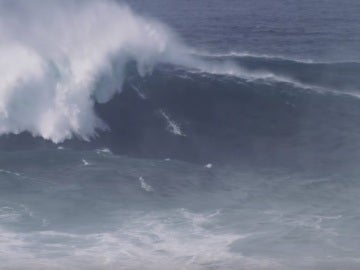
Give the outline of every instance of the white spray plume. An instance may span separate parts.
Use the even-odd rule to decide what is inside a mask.
[[[270,72],[248,72],[232,61],[205,61],[202,57],[179,41],[175,34],[164,25],[154,20],[141,17],[133,13],[127,6],[119,4],[111,0],[15,0],[0,0],[0,135],[12,133],[16,134],[27,131],[36,136],[58,143],[75,136],[84,140],[89,140],[96,135],[98,130],[107,129],[107,125],[95,115],[94,104],[107,102],[121,89],[124,78],[125,65],[130,60],[135,61],[140,75],[144,75],[157,63],[169,63],[212,74],[239,76],[248,80],[271,80],[295,84],[300,87],[308,87]]]
[[[169,29],[156,21],[137,16],[128,7],[109,0],[98,1],[94,0],[43,1],[39,0],[20,0],[14,1],[0,0],[0,135],[8,133],[16,134],[26,131],[54,142],[60,142],[73,136],[86,140],[96,135],[97,129],[105,129],[106,125],[96,115],[93,108],[95,102],[107,102],[117,91],[121,91],[124,66],[128,59],[135,60],[140,74],[146,73],[148,67],[158,62],[176,62],[176,58],[183,61],[186,49]],[[116,75],[114,70],[113,59],[116,59]],[[103,82],[99,88],[99,81]]]

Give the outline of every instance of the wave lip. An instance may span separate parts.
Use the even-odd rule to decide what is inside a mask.
[[[91,141],[103,131],[113,130],[113,124],[106,121],[96,109],[100,105],[114,99],[114,95],[121,92],[130,76],[150,82],[156,78],[157,64],[167,64],[185,69],[183,84],[193,86],[186,78],[196,74],[237,78],[254,91],[265,88],[276,88],[305,91],[359,98],[358,87],[360,83],[357,74],[360,69],[359,63],[319,63],[286,59],[277,57],[234,53],[224,54],[202,54],[183,44],[173,32],[160,22],[136,15],[128,7],[109,0],[101,1],[67,1],[66,4],[58,0],[45,3],[39,0],[29,1],[20,0],[11,4],[7,1],[0,1],[0,71],[3,77],[0,83],[0,136],[6,134],[18,134],[26,131],[36,136],[58,143],[75,137],[85,141]],[[167,124],[168,131],[184,140],[191,136],[186,128],[172,111],[160,106],[153,106],[158,108],[158,113]],[[151,107],[153,102],[152,95],[137,85],[131,84],[140,98]],[[176,80],[176,71],[166,75],[173,77],[156,84],[160,87]],[[137,74],[129,74],[129,63],[135,63]],[[241,86],[235,82],[236,91],[241,91]],[[197,81],[202,79],[198,76],[193,76]],[[207,89],[207,96],[213,90]]]
[[[138,71],[142,75],[146,74],[155,62],[174,61],[185,48],[167,27],[153,20],[137,16],[127,7],[111,1],[69,1],[65,4],[61,1],[52,1],[45,4],[41,1],[35,0],[30,3],[26,1],[19,1],[10,5],[8,2],[0,2],[0,60],[0,70],[3,77],[0,87],[1,98],[0,107],[0,134],[30,132],[35,136],[40,136],[58,143],[73,136],[88,140],[96,135],[96,130],[106,129],[106,124],[96,116],[93,108],[95,102],[106,103],[113,95],[121,90],[125,74],[125,66],[129,58],[137,63]],[[15,22],[12,17],[22,18]]]

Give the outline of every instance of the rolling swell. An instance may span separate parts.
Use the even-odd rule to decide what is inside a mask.
[[[358,140],[359,128],[355,121],[359,115],[359,100],[353,96],[329,92],[324,93],[302,88],[290,83],[271,80],[259,80],[251,81],[234,76],[216,75],[195,71],[191,71],[171,66],[158,66],[151,75],[144,78],[132,78],[125,83],[124,92],[116,97],[107,104],[98,105],[96,109],[99,115],[111,128],[111,132],[103,134],[100,139],[105,139],[112,149],[119,152],[123,151],[137,155],[164,158],[168,157],[203,162],[249,162],[253,164],[291,166],[302,168],[322,169],[326,167],[353,166],[353,161],[359,154],[359,145]],[[168,121],[161,115],[160,111],[166,112],[173,121],[182,129],[183,136],[171,132]],[[296,71],[297,62],[292,69]],[[331,75],[324,73],[325,77]],[[331,70],[337,69],[331,66]]]
[[[270,72],[279,76],[285,76],[297,82],[313,86],[323,87],[327,89],[330,89],[341,92],[352,91],[356,93],[359,91],[360,80],[358,75],[360,71],[360,63],[354,62],[347,62],[319,63],[308,61],[303,61],[286,59],[274,57],[267,57],[245,56],[243,57],[231,57],[238,63],[250,71],[265,72]]]
[[[42,13],[40,1],[34,1],[31,6],[24,1],[14,4],[4,1],[2,6],[0,36],[2,41],[0,67],[3,76],[0,86],[0,148],[6,150],[46,147],[57,147],[54,143],[77,148],[89,148],[108,147],[116,153],[153,158],[173,158],[196,162],[246,163],[320,169],[324,167],[353,166],[353,161],[359,154],[357,119],[359,115],[359,63],[316,63],[273,57],[229,54],[225,55],[202,55],[184,45],[171,30],[159,22],[136,15],[129,8],[110,1],[69,2],[63,6],[59,1],[49,2]],[[12,20],[11,14],[25,14],[21,25]],[[53,23],[44,28],[43,23],[49,16],[53,16]]]
[[[122,92],[106,103],[99,103],[95,105],[96,114],[109,126],[109,130],[100,132],[98,136],[89,143],[76,138],[62,144],[66,147],[87,148],[109,147],[113,152],[133,156],[151,158],[171,158],[203,163],[236,163],[266,166],[284,166],[302,170],[306,169],[318,171],[354,167],[359,154],[359,128],[356,120],[360,114],[358,97],[344,94],[342,90],[323,92],[299,85],[306,82],[299,79],[299,83],[260,78],[255,80],[232,75],[216,75],[196,69],[192,69],[171,65],[157,65],[151,74],[144,76],[138,75],[136,65],[129,63]],[[287,72],[294,77],[300,76],[308,69],[309,76],[313,73],[313,80],[320,72],[323,78],[331,78],[333,73],[340,77],[344,66],[354,64],[323,64],[301,63],[288,60],[270,60],[265,58],[232,59],[232,61],[241,61],[254,69],[276,72]],[[18,145],[17,138],[10,136],[12,143],[7,141],[6,145]],[[38,145],[47,145],[52,148],[51,144],[38,139]],[[352,83],[356,84],[355,77]]]

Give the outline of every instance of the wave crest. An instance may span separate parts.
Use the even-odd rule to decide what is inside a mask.
[[[0,134],[30,132],[34,135],[57,142],[70,138],[74,135],[82,139],[87,140],[96,135],[96,130],[105,129],[107,125],[97,117],[93,108],[95,102],[107,102],[115,93],[120,91],[125,74],[125,66],[128,60],[135,60],[139,73],[143,75],[157,62],[168,62],[183,58],[181,55],[186,49],[171,31],[158,22],[137,16],[127,7],[111,1],[68,1],[64,4],[61,0],[45,2],[36,0],[34,1],[0,1],[0,71],[2,75],[0,86]],[[12,18],[22,18],[17,21]]]
[[[115,94],[121,92],[129,62],[135,62],[138,73],[142,76],[147,75],[157,63],[164,63],[185,67],[188,73],[206,73],[212,75],[231,76],[262,84],[285,84],[290,89],[300,89],[359,98],[358,88],[359,82],[358,75],[359,63],[317,63],[309,61],[292,60],[273,56],[232,53],[228,54],[204,54],[184,45],[174,33],[160,22],[134,14],[128,7],[109,0],[98,1],[94,0],[45,1],[37,0],[30,1],[24,0],[13,1],[7,0],[0,0],[0,136],[4,134],[17,134],[27,131],[33,135],[59,143],[74,136],[87,141],[97,136],[97,132],[108,129],[107,124],[96,115],[95,103],[105,103],[111,100]],[[139,88],[137,91],[143,100],[147,98]]]

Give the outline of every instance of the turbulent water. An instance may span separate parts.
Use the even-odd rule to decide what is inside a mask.
[[[67,269],[163,269],[330,270],[334,269],[353,270],[360,268],[359,202],[360,198],[359,168],[360,152],[360,68],[359,5],[358,1],[265,0],[187,1],[165,0],[124,2],[86,0],[52,1],[0,0],[0,269]]]

